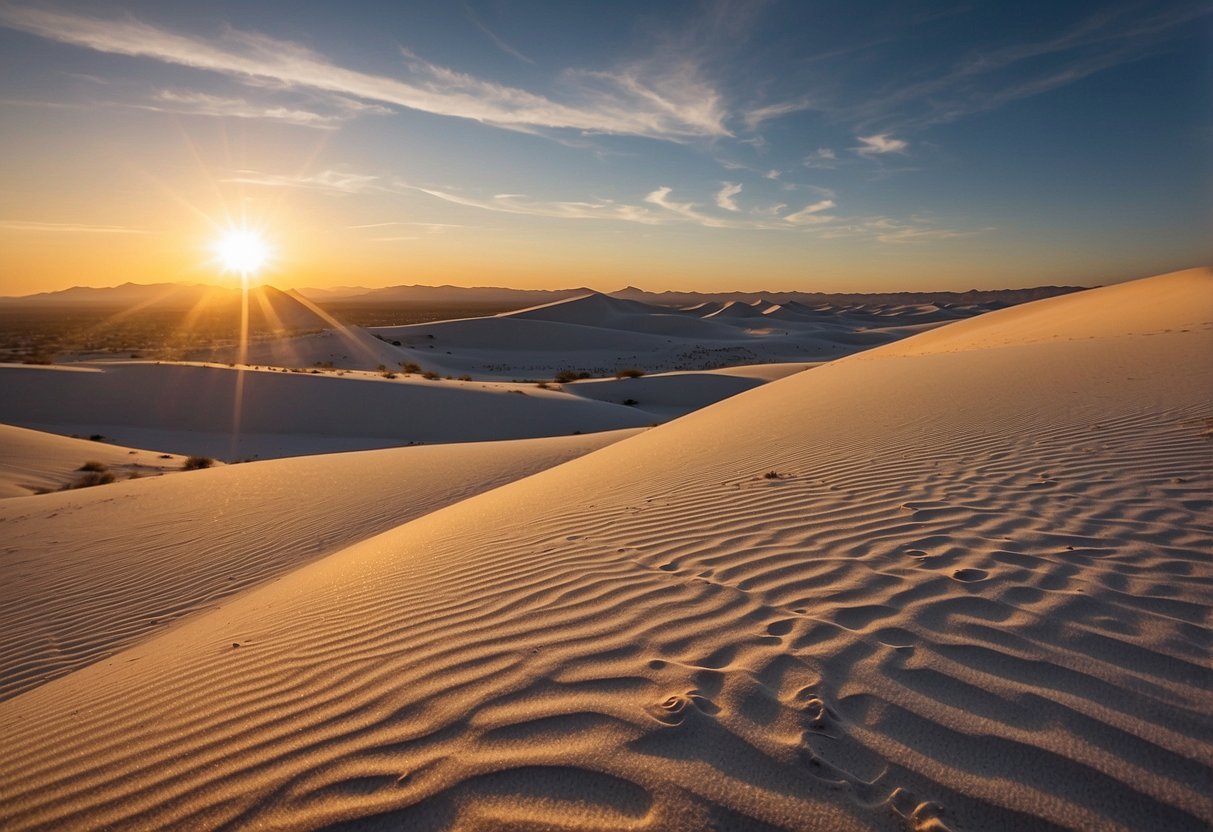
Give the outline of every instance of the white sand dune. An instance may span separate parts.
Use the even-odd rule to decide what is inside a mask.
[[[180,470],[186,458],[182,456],[62,436],[0,424],[0,498],[23,496],[55,490],[68,486],[80,478],[82,466],[89,462],[100,462],[118,479],[146,476]]]
[[[452,505],[301,568],[150,640],[0,704],[0,824],[6,828],[573,829],[1121,829],[1205,830],[1213,820],[1210,798],[1213,680],[1208,661],[1213,518],[1209,380],[1213,372],[1213,279],[1207,269],[1047,300],[855,356],[748,392],[559,467]],[[1167,311],[1143,312],[1167,296]]]
[[[141,362],[107,362],[90,365],[97,373],[64,373],[52,368],[0,367],[0,422],[63,434],[103,434],[128,445],[166,447],[176,451],[233,460],[391,447],[409,444],[528,438],[649,426],[655,421],[653,414],[616,403],[595,401],[529,385],[425,380],[417,376],[386,379],[373,374],[315,375],[265,370],[239,371],[223,366]]]
[[[594,293],[500,315],[398,327],[378,327],[369,331],[389,342],[399,342],[406,359],[441,373],[470,374],[475,378],[544,379],[566,369],[585,371],[595,376],[608,376],[620,369],[636,367],[652,372],[703,370],[737,365],[830,360],[901,338],[983,310],[977,306],[949,309],[926,305],[830,306],[805,314],[796,303],[778,307],[765,301],[700,304],[689,309],[675,309]]]
[[[390,449],[277,460],[198,471],[159,480],[142,480],[0,503],[5,581],[0,582],[0,699],[7,698],[112,653],[196,611],[216,606],[225,598],[323,556],[462,499],[559,464],[633,434],[630,430],[581,436]]]

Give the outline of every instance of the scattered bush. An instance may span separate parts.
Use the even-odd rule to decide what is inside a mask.
[[[395,372],[385,371],[380,374],[383,378],[388,379],[394,379],[398,376]]]
[[[101,442],[105,441],[106,437],[101,434],[93,434],[88,437],[89,441]]]
[[[619,369],[615,374],[615,379],[632,378],[638,378],[644,376],[646,371],[636,368]]]
[[[112,483],[116,480],[112,472],[106,471],[101,472],[93,471],[84,474],[65,487],[67,489],[77,489],[91,487]]]
[[[399,347],[402,346],[402,342],[398,340],[393,340],[391,343],[395,346]]]
[[[417,364],[413,362],[398,362],[401,369],[405,374],[420,373],[422,372],[422,368]]]
[[[381,363],[376,366],[376,372],[382,374],[388,371],[387,366]]]
[[[591,374],[587,372],[570,369],[565,369],[558,372],[555,377],[556,383],[565,383],[583,379],[591,378]]]
[[[158,456],[161,459],[171,459],[173,455],[167,454],[162,454]]]
[[[439,374],[433,371],[427,371],[422,373],[422,377],[429,380],[438,380],[442,377]]]
[[[546,382],[541,381],[536,384],[537,387],[541,389],[551,389],[550,385]]]
[[[203,456],[189,456],[184,462],[182,466],[182,470],[195,470],[209,468],[214,464],[214,459]]]
[[[76,471],[87,472],[104,472],[108,470],[108,466],[101,462],[92,460],[86,462]]]
[[[640,403],[637,400],[630,398],[623,401],[623,404],[627,406],[636,406]]]
[[[473,380],[471,376],[467,374],[463,374],[458,377],[458,380],[463,381],[471,381]]]

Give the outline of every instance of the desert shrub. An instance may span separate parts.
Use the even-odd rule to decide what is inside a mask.
[[[463,374],[458,377],[458,380],[463,381],[471,381],[473,380],[471,376],[467,374]]]
[[[781,473],[774,470],[770,470],[762,475],[762,479],[773,480],[777,480],[784,479],[787,475]]]
[[[395,372],[385,371],[380,374],[383,378],[388,379],[394,379],[398,376]]]
[[[169,454],[162,454],[157,458],[164,459],[170,459],[173,457]]]
[[[71,489],[76,489],[92,487],[112,483],[116,480],[112,472],[106,471],[100,472],[94,471],[90,471],[79,477],[64,488]]]
[[[619,370],[615,373],[615,378],[619,379],[628,378],[638,378],[645,375],[645,371],[637,368],[627,368]]]
[[[214,463],[214,459],[204,456],[189,456],[184,462],[182,466],[183,470],[197,470],[211,467]]]
[[[376,366],[376,372],[381,373],[387,373],[387,366],[381,363]]]
[[[636,406],[640,403],[637,400],[630,398],[623,401],[623,404],[627,406]]]
[[[101,442],[105,441],[106,437],[101,434],[93,434],[88,437],[89,441]]]
[[[541,389],[551,389],[549,383],[541,381],[536,384],[537,387]]]
[[[427,371],[422,374],[423,378],[430,380],[438,380],[442,377],[436,372],[431,371]]]
[[[569,369],[562,369],[555,376],[555,381],[559,383],[564,383],[578,380],[591,378],[591,374],[588,372]]]
[[[411,362],[399,362],[399,365],[402,371],[407,374],[416,373],[422,373],[422,368],[417,363]]]
[[[101,462],[92,460],[86,462],[76,471],[87,472],[104,472],[108,470],[108,466]]]
[[[402,342],[398,340],[394,340],[390,342],[395,346],[400,347],[398,346],[402,346]]]

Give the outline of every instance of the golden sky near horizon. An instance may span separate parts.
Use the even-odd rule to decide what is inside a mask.
[[[215,241],[228,227],[256,227],[276,252],[262,279],[283,288],[449,283],[544,288],[818,291],[953,290],[1112,282],[1196,265],[1209,259],[1210,149],[1199,40],[1192,32],[1200,11],[1177,3],[1111,17],[1041,4],[1026,11],[1038,32],[1008,40],[1007,10],[970,9],[923,20],[907,4],[837,19],[819,3],[773,9],[717,6],[653,9],[643,4],[542,12],[523,4],[484,18],[440,4],[343,10],[243,5],[220,12],[133,1],[113,13],[65,4],[0,3],[0,296],[129,282],[231,282],[212,255]]]

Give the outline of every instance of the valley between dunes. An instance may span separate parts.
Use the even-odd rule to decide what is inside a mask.
[[[987,312],[770,382],[646,430],[274,460],[0,502],[6,580],[0,614],[0,827],[7,829],[933,830],[1206,829],[1213,823],[1213,629],[1213,272],[1195,269]],[[10,378],[48,378],[68,373],[13,369]]]

